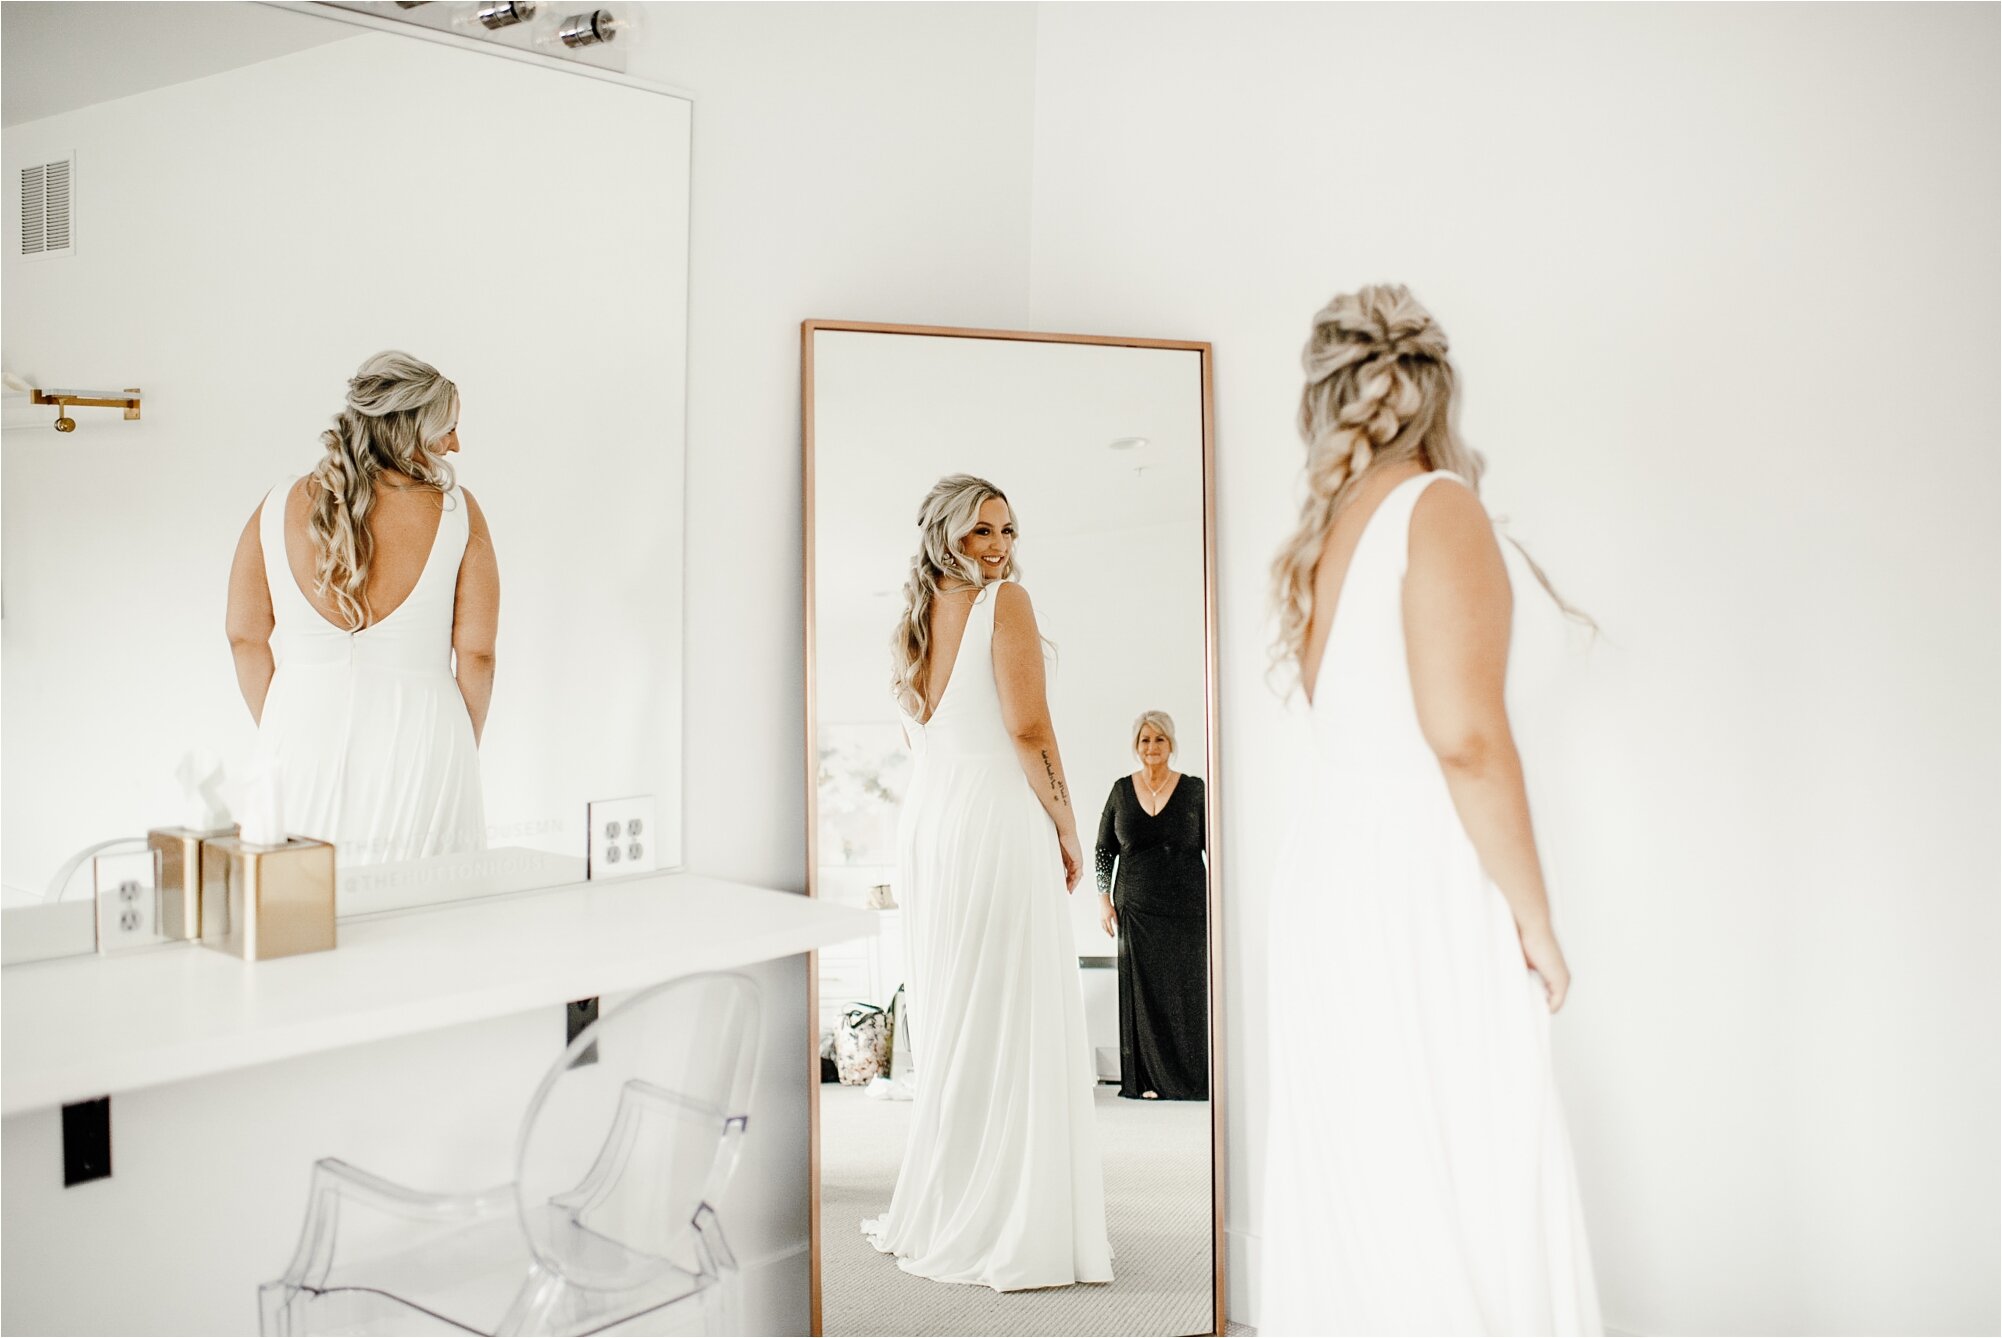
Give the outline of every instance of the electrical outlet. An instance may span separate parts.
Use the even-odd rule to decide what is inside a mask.
[[[109,1119],[109,1096],[65,1105],[61,1108],[61,1123],[65,1188],[111,1176],[111,1137]]]
[[[655,797],[648,795],[591,802],[588,806],[587,829],[589,840],[587,856],[587,879],[595,879],[655,871],[657,867],[655,810]]]
[[[159,941],[159,851],[149,848],[144,850],[99,854],[93,860],[93,880],[95,889],[98,951],[105,952],[150,945]]]

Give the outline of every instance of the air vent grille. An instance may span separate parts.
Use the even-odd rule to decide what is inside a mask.
[[[20,254],[25,257],[41,257],[71,254],[73,247],[73,157],[66,157],[22,167],[20,179],[21,229],[20,234]]]

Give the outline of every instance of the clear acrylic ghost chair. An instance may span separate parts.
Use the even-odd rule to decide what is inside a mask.
[[[515,1183],[471,1194],[421,1194],[331,1158],[316,1162],[303,1235],[285,1276],[259,1289],[264,1334],[557,1334],[733,1331],[737,1271],[714,1208],[739,1159],[757,1063],[760,1007],[756,984],[739,974],[710,974],[672,981],[640,993],[582,1032],[543,1079],[520,1126]],[[574,1065],[595,1049],[596,1061]]]

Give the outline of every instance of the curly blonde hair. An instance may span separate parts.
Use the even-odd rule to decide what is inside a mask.
[[[1271,567],[1271,588],[1280,626],[1272,650],[1272,664],[1298,667],[1304,653],[1313,604],[1314,576],[1330,526],[1368,471],[1416,460],[1430,470],[1452,471],[1477,493],[1485,466],[1483,457],[1460,441],[1453,427],[1456,380],[1445,332],[1404,285],[1372,285],[1333,298],[1316,315],[1301,359],[1306,377],[1297,422],[1306,448],[1306,491],[1296,528],[1280,548]],[[1517,544],[1539,582],[1567,615],[1591,623],[1558,595],[1534,560]]]
[[[369,357],[349,381],[344,407],[321,438],[326,453],[310,475],[308,529],[315,556],[315,594],[332,602],[351,632],[373,621],[365,591],[375,543],[368,524],[380,475],[392,469],[446,493],[454,486],[454,472],[444,456],[429,449],[456,428],[458,389],[435,368],[404,352],[390,350]]]
[[[893,696],[911,719],[922,718],[925,706],[921,682],[930,652],[930,612],[947,579],[981,586],[986,578],[958,547],[979,522],[980,509],[988,500],[1008,501],[997,485],[969,474],[953,474],[940,479],[922,500],[917,517],[920,540],[903,587],[904,607],[892,638]],[[1018,568],[1011,549],[1008,565],[995,581],[1018,576]]]

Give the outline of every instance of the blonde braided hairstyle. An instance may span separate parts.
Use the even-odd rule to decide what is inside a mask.
[[[1316,314],[1301,358],[1306,377],[1297,422],[1306,448],[1306,494],[1295,531],[1280,548],[1272,565],[1272,595],[1280,621],[1272,652],[1273,665],[1301,665],[1312,611],[1315,574],[1330,526],[1368,471],[1416,460],[1428,470],[1452,471],[1478,494],[1484,458],[1460,441],[1453,427],[1456,380],[1444,331],[1404,285],[1372,285],[1335,297]],[[1565,613],[1587,623],[1592,621],[1563,601],[1531,558],[1529,568]]]
[[[367,522],[375,504],[378,479],[386,471],[395,471],[447,494],[454,484],[454,473],[444,455],[429,449],[455,429],[458,411],[458,390],[436,368],[406,353],[390,350],[369,357],[349,381],[344,407],[321,438],[325,453],[310,475],[307,524],[315,561],[314,594],[333,603],[351,632],[373,621],[365,592],[375,543]]]

